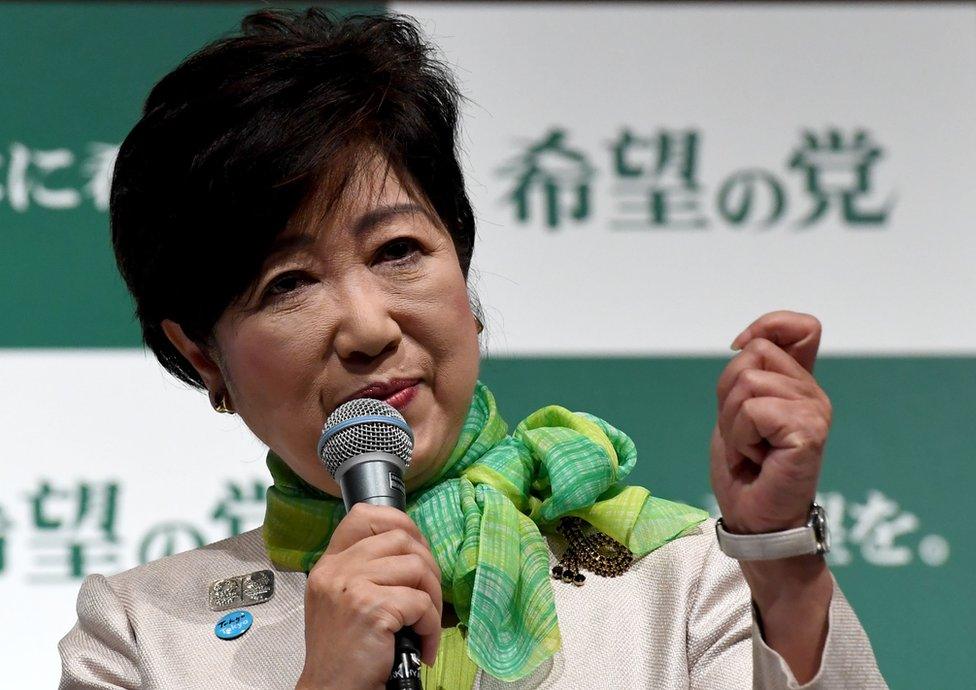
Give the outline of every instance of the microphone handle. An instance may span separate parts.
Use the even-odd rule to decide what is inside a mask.
[[[420,675],[420,638],[408,625],[395,633],[394,662],[390,677],[386,684],[386,690],[423,690]]]
[[[405,489],[402,477],[405,461],[394,455],[381,452],[370,452],[347,460],[336,473],[335,478],[340,486],[344,503],[348,512],[355,503],[364,502],[376,505],[386,505],[405,511]],[[390,676],[386,685],[386,690],[423,690],[420,675],[420,638],[409,625],[395,633],[394,658]]]

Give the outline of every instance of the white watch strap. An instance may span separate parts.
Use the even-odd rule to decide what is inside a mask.
[[[720,549],[727,555],[738,560],[769,560],[818,553],[819,549],[815,531],[812,525],[805,526],[778,532],[758,534],[735,534],[727,532],[724,528],[721,519],[716,524],[716,533]]]

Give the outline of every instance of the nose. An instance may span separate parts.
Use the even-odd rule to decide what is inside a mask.
[[[344,305],[340,306],[343,315],[336,332],[334,346],[339,357],[352,364],[367,364],[387,353],[395,351],[400,342],[402,334],[399,324],[390,313],[385,294],[360,283],[344,291],[343,298]]]

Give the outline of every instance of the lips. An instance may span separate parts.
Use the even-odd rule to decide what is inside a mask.
[[[342,404],[351,400],[362,398],[369,398],[387,401],[388,402],[399,401],[398,398],[403,398],[407,396],[397,394],[412,388],[420,383],[420,379],[394,379],[388,382],[378,382],[372,383],[349,396],[339,403]]]

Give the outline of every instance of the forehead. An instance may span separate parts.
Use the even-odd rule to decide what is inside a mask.
[[[340,166],[321,175],[310,195],[289,221],[282,235],[310,235],[318,237],[337,228],[355,228],[361,219],[378,210],[405,207],[413,207],[431,215],[422,195],[403,179],[396,169],[385,157],[371,151],[356,157],[348,166]]]
[[[357,239],[397,217],[424,218],[439,229],[443,227],[437,215],[420,192],[411,184],[404,184],[395,167],[387,162],[384,157],[373,154],[361,157],[343,171],[339,165],[334,166],[335,174],[322,174],[306,200],[289,220],[285,230],[277,235],[265,254],[264,265],[269,266],[298,252],[309,251],[325,238],[346,237]]]

